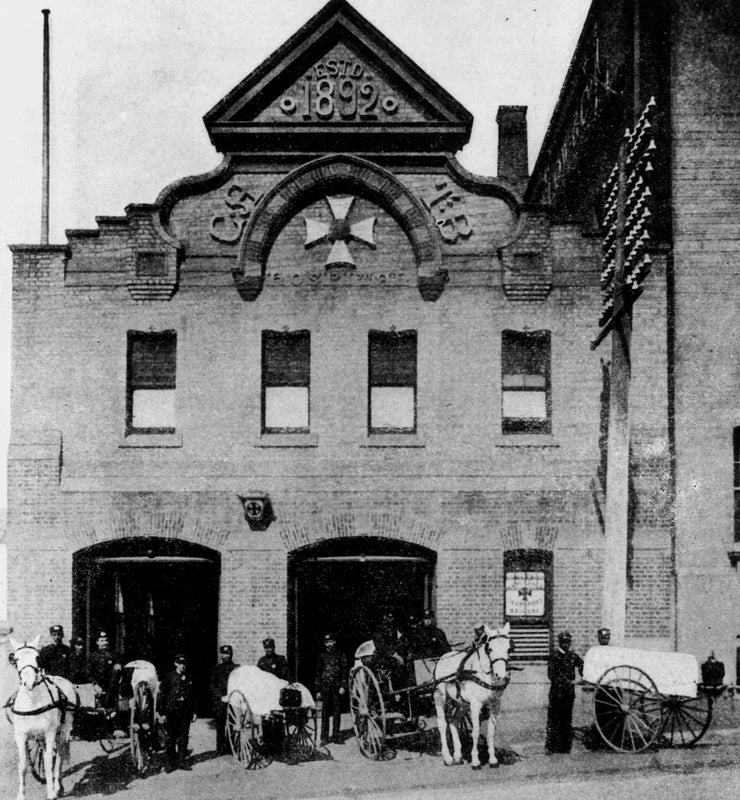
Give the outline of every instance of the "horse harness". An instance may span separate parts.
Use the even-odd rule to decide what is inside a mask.
[[[483,644],[490,661],[491,669],[487,674],[492,674],[494,664],[499,661],[503,661],[507,668],[507,676],[500,684],[487,683],[479,678],[472,669],[465,669],[465,665],[477,652],[481,645],[475,646],[475,643],[467,649],[465,656],[459,665],[455,673],[435,680],[435,686],[440,683],[447,682],[451,682],[455,685],[458,695],[461,695],[460,685],[462,681],[469,681],[491,691],[506,688],[510,679],[508,673],[508,658],[502,657],[491,659],[488,650],[488,645],[493,639],[500,638],[510,639],[508,636],[498,634],[487,639]],[[453,681],[449,680],[454,677]]]
[[[61,711],[61,722],[64,723],[66,712],[78,708],[80,704],[79,697],[75,689],[76,701],[75,705],[70,702],[59,687],[42,674],[38,666],[34,664],[26,664],[18,670],[19,677],[24,669],[32,669],[36,674],[33,687],[43,685],[48,692],[50,701],[48,704],[26,711],[16,710],[14,706],[19,690],[15,691],[5,704],[5,708],[17,716],[35,716],[56,708]],[[30,645],[26,644],[18,650],[31,649],[38,653],[38,650]],[[51,688],[56,689],[57,697],[55,698]]]

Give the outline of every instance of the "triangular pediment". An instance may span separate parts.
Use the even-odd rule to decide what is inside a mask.
[[[454,99],[344,0],[332,0],[209,112],[203,118],[214,146],[223,153],[293,150],[309,152],[347,151],[457,151],[469,140],[472,116]]]

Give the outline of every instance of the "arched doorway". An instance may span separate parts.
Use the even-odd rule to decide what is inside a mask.
[[[316,661],[326,629],[334,631],[339,645],[350,661],[358,645],[370,638],[381,606],[391,606],[402,619],[413,612],[418,614],[431,605],[436,553],[425,547],[397,540],[368,537],[350,537],[324,541],[291,552],[288,563],[289,653],[297,679],[313,688]]]
[[[173,668],[173,656],[180,651],[188,656],[198,693],[198,713],[208,713],[210,704],[208,688],[209,673],[217,648],[220,554],[208,548],[182,540],[151,537],[134,537],[97,544],[75,553],[73,559],[73,622],[75,633],[84,637],[90,651],[95,648],[96,629],[107,629],[115,647],[127,659],[142,658],[152,661],[161,675]]]

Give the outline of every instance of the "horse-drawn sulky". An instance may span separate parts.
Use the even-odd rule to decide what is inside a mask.
[[[299,683],[290,683],[262,670],[255,666],[247,665],[235,668],[229,675],[227,689],[226,735],[233,755],[238,764],[247,770],[260,769],[268,766],[279,751],[289,761],[304,761],[310,759],[316,749],[316,709],[314,699],[306,687]]]
[[[640,752],[654,745],[689,747],[695,744],[704,736],[711,722],[714,698],[724,690],[724,686],[706,685],[701,682],[699,666],[695,656],[683,653],[650,651],[608,646],[595,646],[588,651],[584,660],[583,684],[587,690],[593,692],[593,710],[594,724],[603,741],[612,749],[622,752]]]
[[[482,625],[482,635],[474,645],[464,650],[455,650],[435,659],[421,659],[414,662],[414,679],[409,686],[394,685],[393,672],[377,659],[372,641],[360,646],[355,655],[355,664],[350,674],[350,712],[360,751],[368,758],[378,760],[388,757],[390,741],[413,734],[427,726],[424,717],[436,713],[444,762],[449,765],[462,763],[460,728],[470,729],[473,741],[471,757],[473,769],[480,769],[478,742],[481,715],[484,709],[488,712],[487,741],[490,767],[498,767],[494,744],[495,719],[499,711],[501,696],[510,679],[509,653],[512,646],[508,624],[499,630]],[[449,728],[454,750],[451,754],[447,740]]]
[[[100,703],[101,692],[92,684],[73,684],[63,677],[44,674],[38,665],[38,645],[40,636],[29,642],[19,642],[11,638],[11,660],[18,672],[20,685],[5,704],[7,716],[13,726],[19,757],[19,783],[18,800],[23,800],[25,793],[25,773],[29,765],[34,778],[47,785],[47,798],[56,798],[62,790],[61,776],[64,763],[68,759],[73,727],[76,734],[90,740],[97,740],[106,754],[112,752],[119,740],[114,733],[114,718],[121,709],[128,715],[129,723],[128,745],[134,767],[139,774],[144,774],[157,741],[156,698],[159,683],[155,668],[150,662],[137,660],[125,665],[119,691],[118,708],[103,708]]]

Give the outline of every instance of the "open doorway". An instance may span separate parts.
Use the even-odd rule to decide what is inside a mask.
[[[419,615],[431,604],[436,553],[424,547],[400,541],[368,537],[350,537],[322,542],[293,552],[289,557],[289,656],[298,680],[313,689],[316,661],[322,646],[324,632],[330,630],[335,633],[339,648],[347,655],[350,665],[357,646],[370,638],[382,607],[391,606],[402,620],[412,613]]]
[[[73,622],[75,634],[84,637],[89,651],[94,650],[97,629],[107,630],[113,646],[127,660],[142,658],[154,663],[160,676],[173,668],[173,657],[178,651],[187,655],[198,695],[198,713],[208,714],[210,707],[208,684],[210,669],[216,658],[218,623],[218,599],[220,572],[220,555],[208,548],[180,540],[149,537],[137,537],[101,543],[77,552],[73,558]]]

